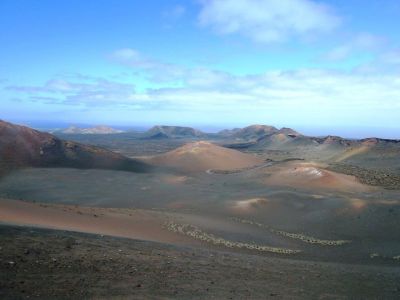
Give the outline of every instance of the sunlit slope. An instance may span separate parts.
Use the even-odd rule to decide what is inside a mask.
[[[150,158],[149,160],[153,165],[171,167],[179,170],[191,172],[202,172],[210,169],[223,170],[231,170],[251,167],[263,163],[263,161],[253,155],[247,154],[234,150],[218,146],[208,142],[201,141],[187,144],[174,150],[161,155]]]

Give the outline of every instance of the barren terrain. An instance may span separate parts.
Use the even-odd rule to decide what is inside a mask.
[[[394,299],[400,297],[400,192],[396,183],[399,168],[398,143],[393,141],[347,141],[336,137],[312,138],[303,136],[292,130],[256,126],[243,130],[226,131],[219,136],[209,136],[183,128],[163,130],[173,136],[160,139],[135,137],[125,145],[126,134],[105,135],[102,146],[111,150],[124,143],[119,152],[128,154],[137,162],[149,167],[144,173],[130,170],[92,168],[86,169],[34,166],[6,170],[0,180],[1,264],[0,295],[9,298],[37,297],[42,298],[111,298],[115,297],[156,298],[235,299],[296,298],[345,299],[349,298]],[[376,165],[363,164],[364,158],[379,152]],[[100,136],[94,135],[92,143],[96,147]],[[197,134],[188,138],[176,135]],[[85,134],[83,139],[90,140],[92,135]],[[153,152],[142,152],[150,146]],[[379,158],[386,163],[379,167]]]

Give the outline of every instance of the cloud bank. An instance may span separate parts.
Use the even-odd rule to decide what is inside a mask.
[[[318,69],[306,69],[291,71],[272,71],[244,76],[240,76],[207,68],[185,68],[148,58],[133,49],[124,49],[116,52],[133,71],[147,74],[151,79],[159,72],[174,74],[174,78],[182,83],[179,87],[168,86],[137,91],[134,83],[118,82],[100,78],[55,78],[48,81],[41,86],[8,86],[7,89],[22,94],[27,101],[42,101],[52,103],[91,107],[123,106],[131,110],[152,111],[179,111],[183,113],[205,113],[230,115],[247,114],[257,116],[263,113],[281,118],[293,118],[311,121],[319,119],[323,121],[349,119],[367,122],[378,113],[387,113],[388,121],[395,111],[400,110],[400,78],[394,74],[384,74],[338,71]]]
[[[199,23],[205,27],[210,27],[216,32],[223,35],[230,34],[239,34],[248,38],[256,42],[265,43],[281,42],[293,37],[299,37],[310,34],[325,33],[334,29],[340,25],[341,21],[339,17],[333,13],[330,7],[319,2],[307,0],[227,0],[223,1],[219,0],[202,0],[200,3],[202,7],[199,17]]]

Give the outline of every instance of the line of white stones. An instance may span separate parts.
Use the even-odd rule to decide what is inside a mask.
[[[317,244],[325,246],[338,246],[346,244],[352,242],[349,240],[325,240],[316,238],[299,233],[291,233],[280,230],[277,230],[267,225],[256,222],[251,221],[238,218],[230,218],[234,221],[246,224],[254,225],[268,230],[273,233],[290,238],[294,239],[298,239],[304,242],[312,244]]]
[[[295,250],[283,248],[274,247],[262,245],[230,241],[205,232],[193,225],[187,224],[180,224],[172,222],[166,223],[166,228],[171,231],[191,237],[195,239],[203,241],[217,245],[222,245],[231,248],[245,248],[245,249],[282,254],[295,254],[301,252],[300,250]]]

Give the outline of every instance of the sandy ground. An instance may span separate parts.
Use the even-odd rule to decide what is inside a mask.
[[[155,210],[139,209],[88,207],[72,205],[35,203],[6,199],[0,199],[0,223],[82,232],[159,242],[178,245],[194,246],[205,249],[218,249],[238,253],[248,253],[262,256],[281,257],[306,260],[399,266],[399,261],[394,258],[400,254],[400,244],[396,234],[399,224],[396,212],[399,206],[398,202],[378,203],[379,210],[371,214],[375,208],[362,199],[354,198],[349,202],[343,202],[340,207],[334,206],[326,213],[327,204],[320,199],[294,210],[286,206],[284,199],[253,198],[229,203],[221,213],[187,212],[179,207]],[[323,241],[347,241],[343,245],[325,246],[320,243],[311,243],[301,240],[309,237]],[[348,208],[358,213],[366,211],[365,217],[357,218],[350,214]],[[314,217],[318,215],[325,215],[323,222]],[[267,247],[266,251],[256,247]],[[180,228],[185,232],[181,232],[174,230]],[[387,210],[396,208],[392,213]],[[381,222],[382,218],[386,219],[385,223]],[[291,236],[298,233],[299,237]],[[281,217],[286,216],[286,220]]]
[[[106,209],[100,208],[65,205],[56,205],[33,203],[15,200],[5,199],[0,199],[0,222],[14,224],[34,226],[49,228],[91,233],[146,240],[171,243],[179,243],[186,239],[167,230],[163,226],[167,219],[162,213],[143,210],[127,209]]]

